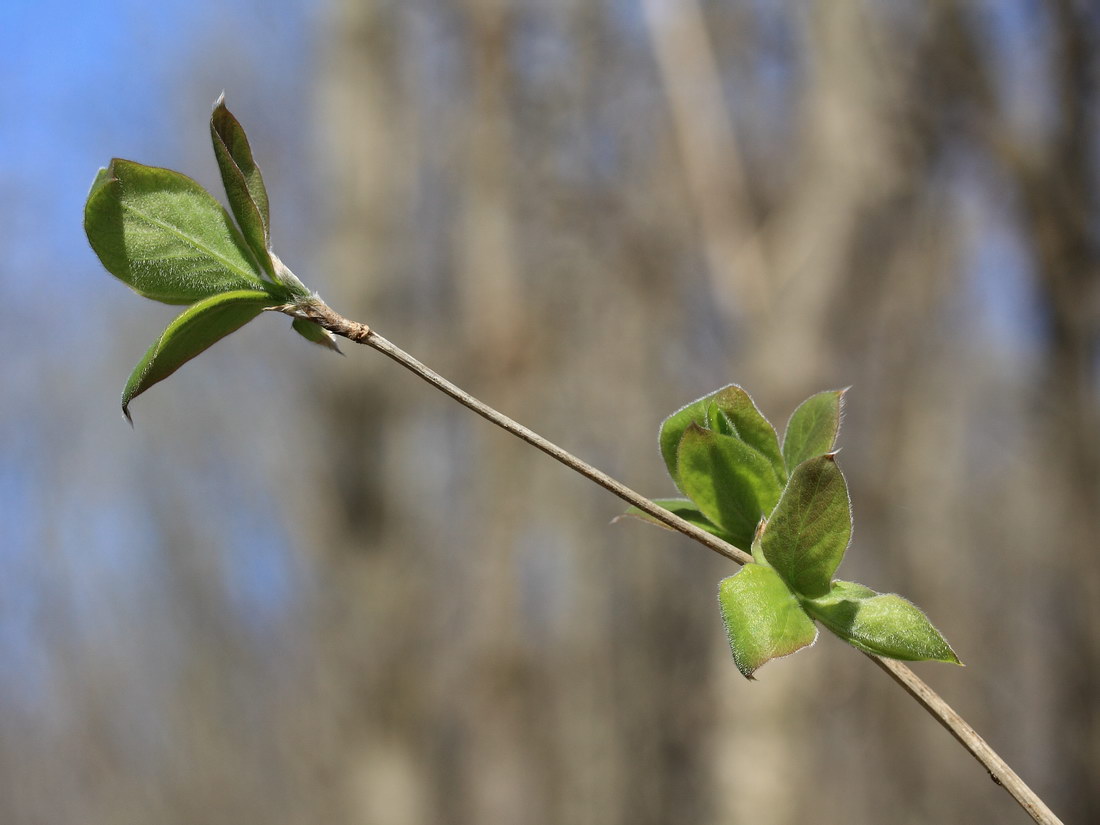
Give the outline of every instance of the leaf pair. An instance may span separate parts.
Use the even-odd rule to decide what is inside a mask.
[[[815,618],[845,641],[866,652],[891,658],[910,660],[934,660],[959,663],[947,642],[918,608],[896,594],[881,595],[862,585],[832,579],[847,549],[852,529],[850,502],[845,480],[832,452],[806,459],[796,467],[774,511],[762,525],[751,548],[755,562],[720,583],[719,602],[737,668],[747,677],[770,659],[786,655],[815,642],[817,634]]]
[[[210,125],[214,148],[228,200],[237,222],[200,184],[177,172],[116,158],[96,175],[85,206],[84,225],[89,242],[106,269],[142,296],[165,303],[190,305],[160,336],[131,374],[122,395],[123,412],[129,420],[128,405],[135,397],[179,368],[184,363],[269,308],[309,296],[309,292],[270,249],[270,218],[267,192],[243,128],[224,105],[224,95],[216,102]],[[294,328],[309,340],[335,347],[331,334],[308,321],[295,322]]]
[[[848,546],[853,526],[847,484],[832,452],[841,420],[843,391],[821,392],[802,403],[791,417],[781,446],[774,429],[742,388],[732,384],[677,411],[661,425],[660,448],[673,479],[688,498],[656,501],[691,522],[743,548],[751,547],[754,562],[720,583],[719,602],[735,663],[746,678],[768,661],[811,645],[817,638],[816,620],[857,648],[876,655],[909,660],[931,659],[959,663],[949,645],[918,608],[894,593],[881,595],[859,584],[832,579]]]
[[[658,504],[747,552],[758,524],[776,506],[791,471],[804,459],[830,451],[839,429],[843,391],[822,392],[808,399],[793,413],[781,446],[773,425],[761,413],[744,389],[733,383],[678,410],[662,423],[658,442],[670,475],[686,498],[655,499]],[[633,508],[627,514],[661,525],[658,521]]]

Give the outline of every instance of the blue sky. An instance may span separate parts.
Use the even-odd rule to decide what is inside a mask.
[[[102,280],[86,277],[94,262],[81,233],[56,230],[79,225],[83,200],[96,169],[116,155],[164,166],[184,158],[195,139],[205,139],[202,124],[187,107],[198,79],[211,75],[208,106],[223,86],[248,92],[245,106],[273,107],[288,94],[302,96],[312,69],[312,39],[318,22],[315,4],[293,0],[278,2],[182,2],[152,3],[121,0],[105,3],[56,0],[15,0],[5,5],[5,49],[0,51],[0,148],[0,182],[8,205],[6,225],[0,236],[7,251],[0,272],[5,292],[36,303],[46,290],[60,290],[67,298],[55,302],[62,311],[80,306],[71,299],[96,300],[104,293]],[[79,311],[67,313],[65,320],[78,323],[89,316]],[[49,277],[29,279],[27,273],[49,270]]]
[[[51,629],[100,627],[109,637],[111,624],[132,622],[152,603],[167,603],[161,541],[148,497],[132,495],[144,476],[154,488],[172,469],[160,466],[151,433],[130,433],[117,414],[117,397],[128,368],[152,341],[116,335],[120,325],[151,331],[164,321],[164,309],[136,297],[102,271],[81,230],[83,203],[96,170],[116,155],[177,168],[211,185],[213,165],[206,120],[215,97],[225,88],[236,111],[270,123],[283,111],[308,110],[320,5],[300,0],[191,0],[187,2],[12,0],[5,4],[0,71],[0,283],[7,305],[0,341],[6,356],[0,372],[5,394],[0,411],[0,706],[49,703],[52,666],[48,639]],[[194,468],[186,469],[171,505],[221,524],[231,533],[218,539],[231,550],[222,557],[225,597],[246,618],[243,633],[278,627],[277,614],[293,606],[298,567],[260,470],[223,473],[209,485]],[[295,128],[279,138],[283,152],[305,160],[309,135]],[[217,437],[202,453],[213,456],[226,448]],[[169,631],[154,632],[157,646],[171,644]]]

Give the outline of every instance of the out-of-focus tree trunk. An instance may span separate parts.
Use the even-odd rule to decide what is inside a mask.
[[[1058,674],[1047,700],[1057,707],[1063,720],[1074,720],[1078,742],[1059,773],[1064,788],[1058,801],[1083,821],[1100,819],[1100,799],[1090,790],[1095,778],[1091,769],[1100,755],[1100,635],[1100,568],[1090,561],[1097,550],[1097,505],[1100,501],[1100,412],[1097,401],[1097,361],[1100,350],[1100,252],[1096,231],[1099,129],[1097,115],[1100,34],[1095,17],[1081,4],[1065,1],[1051,4],[1052,44],[1051,71],[1057,114],[1040,144],[1003,146],[1006,170],[1017,190],[1021,225],[1033,244],[1038,295],[1044,330],[1039,420],[1044,426],[1040,432],[1051,475],[1042,481],[1051,497],[1043,520],[1059,524],[1057,558],[1043,577],[1052,611],[1048,632],[1059,644]],[[1052,547],[1043,539],[1032,549],[1037,557],[1050,557]]]
[[[651,2],[627,21],[602,7],[575,2],[541,10],[517,0],[474,0],[453,6],[337,3],[319,107],[331,231],[322,239],[326,296],[499,407],[653,495],[671,493],[651,445],[661,415],[728,380],[743,382],[778,423],[800,398],[824,387],[855,384],[842,444],[856,511],[856,539],[841,575],[914,597],[956,642],[971,668],[928,675],[1043,791],[1059,787],[1065,811],[1093,811],[1085,758],[1078,773],[1051,768],[1071,706],[1085,731],[1095,723],[1094,577],[1072,574],[1094,533],[1089,502],[1096,502],[1095,262],[1088,229],[1096,192],[1090,157],[1087,21],[1052,16],[1064,106],[1038,149],[1022,136],[1003,105],[980,20],[967,5],[943,0],[908,16],[859,2],[773,10]],[[320,481],[310,496],[333,599],[325,612],[332,685],[342,716],[339,815],[350,822],[797,822],[981,820],[1011,807],[946,736],[855,654],[826,638],[803,659],[773,665],[750,687],[731,668],[712,604],[715,584],[730,569],[674,537],[633,524],[607,525],[616,503],[375,359],[355,352],[353,364],[317,375]],[[1047,326],[1020,334],[1043,341],[1042,396],[970,330],[983,313],[965,304],[975,287],[968,256],[981,243],[970,191],[1012,193],[1002,219],[1019,221]],[[1030,579],[1045,513],[1060,524],[1061,563]],[[768,61],[781,61],[793,79],[780,95],[764,91]],[[768,143],[764,117],[786,122],[780,149]],[[775,110],[757,111],[738,94],[757,94]],[[1049,605],[1058,605],[1053,630],[1037,630]]]
[[[714,564],[697,552],[657,552],[669,537],[633,526],[608,527],[619,506],[571,475],[420,386],[390,365],[379,365],[327,390],[328,450],[340,457],[316,495],[343,503],[318,530],[330,554],[341,607],[332,611],[332,636],[343,637],[345,674],[355,674],[347,701],[350,788],[346,813],[352,822],[700,822],[709,807],[701,742],[710,655],[681,639],[718,637],[712,613]],[[441,15],[446,67],[420,64],[428,79],[416,77],[415,19],[388,5],[343,4],[335,20],[323,115],[335,221],[324,253],[334,299],[492,403],[607,466],[645,466],[659,485],[652,446],[657,421],[681,396],[632,399],[648,369],[661,358],[662,339],[643,325],[644,284],[634,294],[599,274],[630,279],[634,250],[619,237],[578,232],[592,216],[591,188],[570,183],[545,156],[561,149],[517,146],[517,127],[536,142],[542,125],[571,140],[586,139],[591,101],[563,85],[558,112],[531,107],[513,81],[521,41],[515,9],[502,2],[470,2]],[[547,21],[577,42],[576,73],[595,82],[615,42],[592,9],[578,3]],[[678,581],[700,595],[703,601],[683,599]],[[561,229],[574,235],[570,244],[554,239]]]

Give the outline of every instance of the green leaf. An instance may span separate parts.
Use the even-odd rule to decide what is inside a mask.
[[[713,394],[692,402],[675,412],[663,421],[660,429],[659,440],[660,449],[670,475],[679,487],[678,452],[680,442],[687,428],[693,424],[708,428],[711,428],[707,419],[707,406]]]
[[[794,411],[787,425],[782,448],[782,454],[789,472],[793,472],[796,467],[805,460],[831,452],[834,448],[842,417],[843,400],[846,389],[818,393],[806,400]]]
[[[94,180],[85,208],[85,229],[89,241],[106,269],[141,295],[169,304],[188,304],[220,293],[245,289],[266,289],[252,254],[227,212],[198,183],[176,172],[115,158]]]
[[[880,656],[911,661],[930,660],[961,664],[951,647],[922,611],[910,602],[895,594],[877,594],[872,590],[856,583],[836,581],[827,595],[804,602],[806,610],[837,635],[860,650]]]
[[[786,470],[775,429],[759,410],[747,392],[738,385],[729,385],[716,393],[713,400],[733,425],[736,434],[742,441],[762,454],[771,464],[780,483],[785,483],[787,476]]]
[[[730,436],[737,437],[736,431],[728,416],[723,412],[715,402],[711,401],[706,408],[706,421],[703,426],[719,434]]]
[[[230,207],[253,253],[268,274],[275,277],[275,270],[269,255],[270,239],[270,219],[268,195],[259,169],[254,160],[246,134],[242,126],[226,107],[223,93],[215,103],[210,122],[212,142]]]
[[[310,342],[318,344],[336,352],[341,353],[333,334],[316,323],[302,318],[295,318],[292,323],[292,328]]]
[[[813,605],[827,607],[843,601],[861,600],[879,595],[876,591],[859,583],[840,580],[833,580],[828,593],[824,595],[808,601],[813,603]]]
[[[798,601],[775,571],[759,564],[747,564],[736,574],[720,582],[719,603],[735,663],[742,674],[751,679],[754,671],[772,659],[787,655],[812,644],[817,638],[817,628]]]
[[[735,437],[722,435],[693,423],[684,432],[680,440],[677,460],[680,487],[704,516],[729,534],[729,542],[742,549],[749,548],[756,527],[761,518],[773,509],[780,495],[781,487],[769,462],[757,451]]]
[[[809,597],[821,596],[829,592],[832,577],[841,561],[851,536],[851,510],[845,479],[835,461],[835,455],[829,454],[806,460],[796,467],[774,511],[769,518],[760,540],[764,556],[794,591]]]
[[[731,536],[711,522],[700,512],[692,501],[682,498],[668,498],[666,499],[652,499],[654,503],[668,510],[692,524],[726,541],[730,541]],[[635,518],[671,530],[666,524],[647,513],[635,507],[631,507],[621,516]]]
[[[265,307],[272,305],[272,298],[266,291],[242,290],[219,294],[196,303],[174,319],[157,341],[151,346],[132,373],[122,394],[122,410],[128,421],[132,421],[128,408],[131,401],[153,385],[166,378],[187,362],[224,337],[235,331],[261,313]]]
[[[727,435],[734,435],[748,445],[762,454],[771,464],[780,484],[786,481],[786,470],[774,428],[759,411],[746,391],[736,384],[731,384],[692,402],[671,415],[662,423],[659,440],[661,451],[670,474],[679,484],[677,464],[679,443],[685,431],[693,424]],[[724,414],[724,418],[718,415],[712,408]]]

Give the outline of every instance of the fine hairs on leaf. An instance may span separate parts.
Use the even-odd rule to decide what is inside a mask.
[[[272,249],[268,193],[243,126],[226,107],[224,95],[216,101],[210,121],[211,140],[232,215],[194,181],[176,172],[116,158],[96,175],[84,209],[84,228],[91,246],[109,272],[144,298],[186,307],[144,354],[126,384],[121,398],[124,416],[135,398],[217,342],[268,310],[291,316],[294,331],[314,343],[336,350],[336,335],[373,348],[472,411],[619,497],[629,505],[626,515],[679,532],[743,567],[719,582],[719,608],[735,666],[749,680],[763,664],[813,645],[822,626],[871,658],[932,715],[1004,786],[1037,823],[1059,823],[1047,806],[956,712],[899,660],[930,660],[960,664],[945,638],[915,605],[895,593],[880,594],[861,584],[834,579],[852,535],[852,507],[835,452],[846,390],[829,390],[812,395],[792,413],[781,439],[744,388],[730,383],[670,414],[659,427],[659,450],[679,497],[648,499],[461,389],[365,325],[340,316],[303,285]]]

